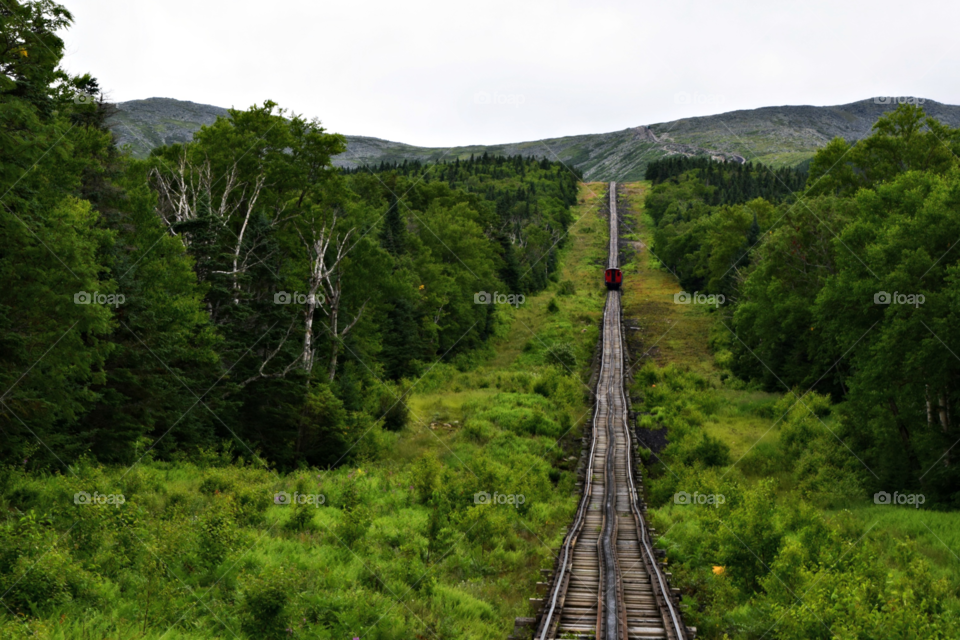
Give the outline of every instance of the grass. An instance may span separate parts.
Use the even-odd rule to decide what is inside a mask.
[[[933,565],[940,568],[944,575],[957,575],[960,563],[960,519],[955,512],[938,512],[899,506],[866,504],[849,509],[865,526],[875,528],[893,540],[913,539],[919,543],[919,550],[928,557]]]
[[[605,254],[606,227],[598,212],[603,185],[583,185],[575,221],[560,253],[561,268],[545,291],[529,297],[519,309],[505,309],[487,360],[469,367],[438,362],[421,380],[408,380],[410,421],[398,434],[375,429],[364,437],[363,456],[335,470],[307,469],[280,475],[257,460],[235,460],[230,451],[202,451],[175,462],[146,459],[132,471],[82,462],[65,475],[30,474],[19,468],[0,468],[0,595],[0,640],[27,638],[50,640],[125,638],[198,640],[202,638],[351,638],[398,640],[417,638],[503,639],[513,627],[513,618],[528,615],[541,568],[549,568],[578,502],[572,453],[579,450],[580,426],[589,414],[585,383],[598,336],[604,292],[593,261]],[[123,506],[77,505],[72,497],[79,491],[125,496]],[[524,505],[479,505],[476,494],[524,495]],[[322,496],[322,504],[277,505],[278,494]]]
[[[575,221],[571,226],[557,282],[569,281],[573,283],[576,293],[572,295],[557,295],[558,284],[554,283],[548,289],[513,312],[511,330],[493,343],[497,355],[483,367],[488,370],[506,369],[525,362],[522,357],[525,347],[532,342],[534,347],[540,347],[552,340],[573,340],[577,334],[587,334],[585,345],[596,341],[605,293],[599,284],[598,273],[602,268],[595,263],[606,258],[607,227],[599,212],[604,203],[606,183],[584,183],[580,191]],[[553,298],[560,308],[560,313],[552,314],[547,310],[547,302]]]
[[[665,269],[650,249],[652,242],[652,223],[643,211],[643,199],[649,187],[649,182],[623,183],[626,206],[621,214],[625,219],[628,240],[635,254],[624,264],[623,305],[624,318],[635,328],[629,332],[632,354],[639,366],[648,361],[653,361],[659,366],[670,364],[688,367],[712,378],[720,376],[708,347],[712,319],[709,312],[701,306],[674,304],[674,295],[682,291],[675,276]]]

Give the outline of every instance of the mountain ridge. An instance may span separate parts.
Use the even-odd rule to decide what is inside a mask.
[[[811,157],[815,151],[837,136],[853,142],[868,135],[880,115],[896,108],[898,99],[879,97],[836,106],[790,105],[738,110],[716,115],[691,117],[603,133],[582,134],[522,142],[448,147],[422,147],[373,137],[347,134],[347,151],[334,159],[334,165],[346,168],[416,160],[426,162],[467,158],[472,154],[526,155],[557,160],[582,171],[586,180],[623,181],[642,179],[647,162],[669,155],[706,155],[729,161],[760,161],[773,166],[795,165]],[[200,127],[228,114],[225,108],[168,98],[149,98],[118,103],[111,124],[120,145],[128,145],[134,156],[145,157],[152,148],[162,145],[187,142]],[[910,98],[925,109],[928,115],[952,127],[960,126],[960,107],[930,100]]]

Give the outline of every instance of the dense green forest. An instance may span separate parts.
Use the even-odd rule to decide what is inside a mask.
[[[625,283],[640,272],[644,280],[624,298],[643,297],[630,312],[639,314],[638,327],[659,327],[649,338],[671,355],[640,367],[632,387],[640,432],[665,428],[666,448],[641,451],[650,514],[687,607],[687,621],[709,638],[952,638],[960,635],[960,580],[956,552],[960,478],[956,465],[959,341],[957,316],[960,224],[960,130],[943,126],[915,105],[905,105],[877,120],[870,136],[854,144],[836,138],[800,170],[724,164],[704,158],[667,159],[651,165],[638,228],[645,244],[642,258],[625,266]],[[687,293],[715,294],[722,304],[703,307],[658,293],[658,274],[673,274]],[[714,498],[713,504],[697,507],[678,497]]]
[[[2,302],[4,386],[0,456],[33,469],[69,463],[86,454],[107,463],[131,463],[150,449],[167,459],[176,452],[230,439],[239,453],[285,467],[343,464],[358,436],[375,428],[399,429],[404,423],[405,380],[420,376],[439,358],[469,360],[491,335],[498,318],[498,305],[475,304],[475,292],[535,293],[548,283],[567,229],[578,179],[560,164],[521,158],[484,158],[433,167],[405,166],[343,173],[330,160],[345,149],[343,138],[270,102],[230,114],[198,132],[191,143],[156,149],[148,160],[133,161],[114,146],[107,124],[112,106],[93,98],[99,89],[93,77],[70,77],[58,67],[63,46],[55,31],[67,24],[70,15],[52,2],[20,4],[5,16],[4,31],[21,43],[5,52],[3,202],[5,211],[2,268],[9,283]]]
[[[654,161],[647,168],[647,178],[655,185],[645,199],[645,207],[655,224],[655,252],[688,290],[723,294],[728,300],[737,298],[736,277],[749,261],[748,249],[756,243],[774,203],[790,200],[806,181],[806,173],[790,168],[771,169],[760,164],[725,163],[706,158],[680,156]]]
[[[774,169],[758,163],[748,162],[742,164],[734,162],[724,162],[701,156],[668,156],[649,163],[645,171],[645,179],[655,186],[668,182],[675,186],[695,176],[699,190],[695,194],[710,205],[737,204],[761,197],[774,202],[780,201],[802,189],[807,179],[807,169],[783,167]],[[658,204],[662,193],[670,190],[662,189],[649,197],[651,204]]]
[[[570,223],[569,208],[575,201],[581,173],[560,163],[519,156],[490,156],[486,153],[466,160],[441,161],[435,164],[424,164],[417,160],[399,163],[382,163],[375,167],[346,170],[346,174],[361,175],[368,172],[427,183],[436,182],[446,183],[451,189],[458,189],[481,196],[485,202],[494,204],[497,215],[487,233],[500,243],[503,264],[499,272],[502,282],[513,292],[534,292],[542,289],[556,266],[557,249],[561,248],[566,229]],[[390,218],[396,206],[391,199],[387,226],[393,228]]]
[[[830,468],[869,492],[922,490],[929,506],[960,507],[960,482],[954,446],[960,434],[956,423],[960,367],[957,304],[960,299],[960,255],[956,250],[960,221],[956,208],[960,191],[960,132],[927,117],[917,105],[904,105],[877,121],[871,136],[853,145],[837,138],[814,156],[802,190],[782,178],[780,197],[768,199],[754,189],[744,189],[738,200],[716,205],[717,176],[729,171],[706,160],[676,176],[672,165],[653,170],[661,183],[652,188],[645,205],[655,227],[652,251],[687,289],[724,295],[727,305],[719,310],[715,343],[719,358],[738,377],[798,398],[814,391],[830,398],[839,417],[834,431],[804,455],[823,457],[794,463],[821,465],[823,492],[834,482]]]

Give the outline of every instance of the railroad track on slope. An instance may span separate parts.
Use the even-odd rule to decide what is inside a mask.
[[[537,617],[518,619],[514,638],[530,637],[530,627],[536,640],[568,638],[599,640],[628,640],[643,639],[692,640],[696,630],[683,625],[676,590],[672,590],[653,545],[654,531],[647,526],[639,495],[641,485],[635,474],[635,442],[628,425],[628,405],[624,389],[624,369],[620,290],[610,290],[607,296],[603,319],[601,368],[595,395],[596,401],[590,437],[585,437],[585,468],[582,497],[573,522],[557,555],[555,570],[545,571],[551,582],[539,584],[545,591],[542,599],[531,599],[540,608]],[[610,219],[609,268],[619,268],[616,183],[610,183],[609,214]]]

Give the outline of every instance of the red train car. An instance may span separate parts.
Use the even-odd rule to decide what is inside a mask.
[[[604,278],[606,288],[612,290],[619,290],[622,283],[622,273],[620,269],[613,268],[605,269]]]

